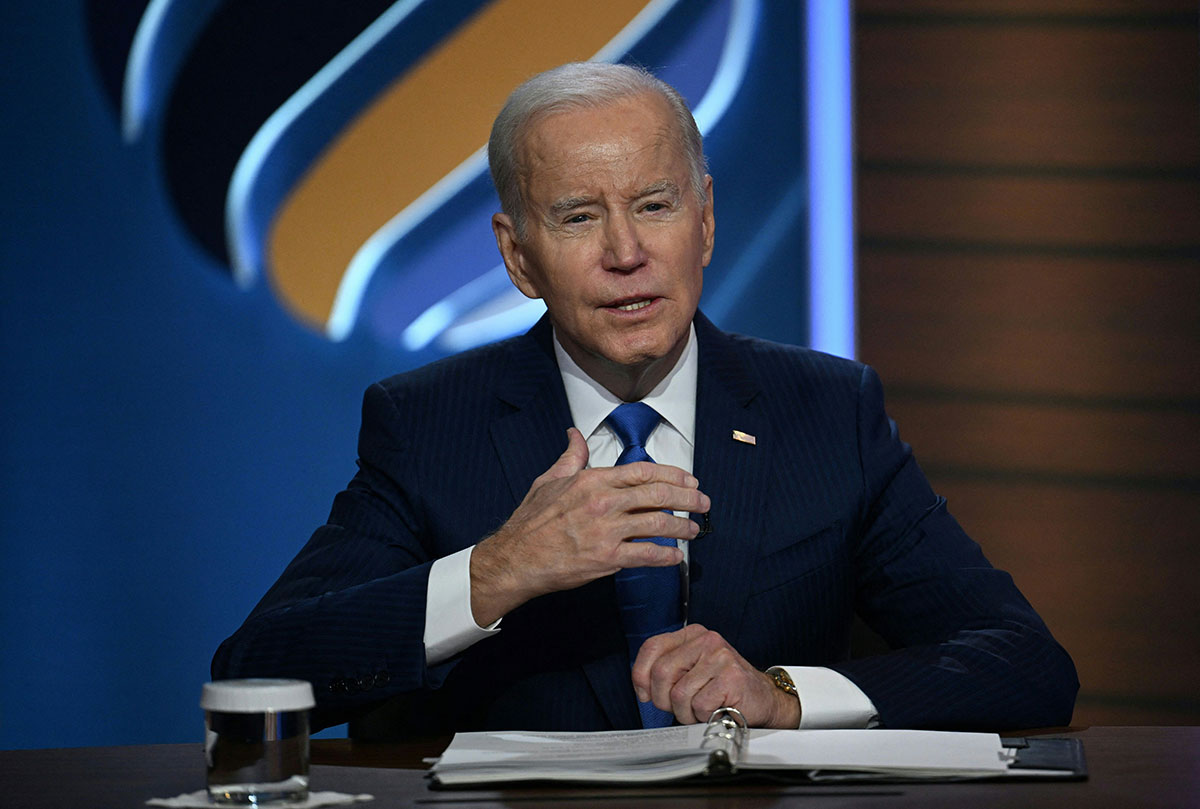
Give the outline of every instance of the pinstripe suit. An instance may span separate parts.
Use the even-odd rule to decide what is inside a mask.
[[[691,545],[690,620],[719,632],[752,664],[826,665],[843,673],[871,698],[885,727],[1028,727],[1068,723],[1078,685],[1073,664],[1004,572],[993,569],[934,494],[883,410],[881,385],[868,367],[806,350],[723,333],[697,314],[699,356],[694,473],[712,499],[712,533]],[[481,728],[590,729],[636,727],[639,721],[610,577],[532,600],[505,617],[502,632],[444,663],[426,668],[422,643],[428,569],[433,560],[477,542],[508,519],[533,482],[562,452],[570,416],[545,319],[527,334],[376,383],[365,394],[357,476],[336,498],[330,516],[213,661],[213,677],[282,676],[310,679],[318,693],[319,723],[345,721],[390,700],[383,714],[422,732]],[[849,631],[856,610],[896,651],[849,661]],[[731,439],[733,429],[757,436],[754,446]]]

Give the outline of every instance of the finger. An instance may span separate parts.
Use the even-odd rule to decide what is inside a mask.
[[[722,706],[737,707],[745,712],[743,705],[746,690],[744,673],[740,665],[743,661],[722,639],[719,644],[703,642],[706,647],[690,668],[679,676],[670,691],[668,697],[672,710],[683,724],[706,721],[713,711]]]
[[[607,498],[607,502],[613,510],[625,512],[654,511],[675,511],[699,513],[706,513],[711,507],[711,499],[697,488],[681,487],[661,480],[640,485],[624,487],[611,491]]]
[[[589,453],[586,442],[578,428],[572,427],[567,430],[568,446],[551,467],[538,478],[539,482],[572,476],[585,468],[587,464]]]
[[[663,511],[656,510],[648,512],[641,512],[615,516],[612,523],[612,534],[627,544],[632,541],[656,538],[663,538],[690,541],[697,537],[701,528],[695,521]],[[621,553],[622,549],[618,547],[616,553]]]
[[[682,724],[706,721],[713,710],[723,704],[739,707],[744,689],[738,685],[751,668],[720,634],[692,624],[682,636],[683,642],[658,656],[650,667],[650,694],[656,706],[672,712]]]
[[[642,461],[611,467],[605,470],[615,486],[638,486],[659,481],[682,487],[696,489],[699,484],[699,480],[685,470],[669,464],[661,464]]]
[[[707,681],[703,683],[691,683],[690,709],[697,722],[706,722],[713,712],[723,707],[736,707],[755,727],[764,724],[759,717],[765,716],[768,712],[763,705],[758,704],[755,685],[750,678],[758,673],[748,674],[733,667],[712,671]]]
[[[663,710],[671,710],[669,692],[681,675],[693,665],[699,654],[695,641],[709,632],[700,624],[691,624],[676,631],[651,637],[644,642],[634,663],[632,673],[635,690],[642,701],[651,700]]]
[[[687,679],[687,675],[700,661],[703,651],[696,639],[691,639],[659,657],[651,667],[649,693],[654,704],[661,709],[673,713],[682,724],[689,724],[695,721],[690,709],[690,698],[695,678]]]
[[[679,547],[663,545],[648,541],[628,541],[622,543],[615,554],[614,563],[620,568],[661,567],[669,567],[679,565],[683,560],[683,552]]]
[[[696,632],[696,627],[704,628],[697,624],[692,624],[675,631],[654,636],[646,640],[640,648],[631,670],[633,685],[639,700],[644,702],[650,700],[651,669],[661,656],[678,647]]]

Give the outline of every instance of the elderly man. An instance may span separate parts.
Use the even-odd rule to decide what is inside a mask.
[[[535,77],[516,89],[494,124],[488,157],[503,209],[492,225],[511,280],[526,296],[544,299],[549,313],[529,333],[377,383],[365,395],[357,475],[335,500],[332,513],[214,660],[213,676],[286,676],[313,681],[321,722],[353,721],[375,729],[390,716],[398,732],[497,728],[608,729],[703,721],[719,705],[738,707],[752,725],[772,727],[1006,727],[1066,724],[1078,685],[1072,663],[1006,574],[992,568],[935,496],[883,410],[880,384],[869,367],[806,350],[722,333],[696,310],[715,231],[713,192],[695,123],[679,94],[647,73],[627,66],[572,63]],[[889,653],[850,660],[848,635],[856,611],[891,645]]]

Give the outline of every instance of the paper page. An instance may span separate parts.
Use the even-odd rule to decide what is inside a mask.
[[[515,731],[459,733],[432,769],[440,783],[450,785],[528,780],[652,782],[683,778],[703,772],[708,754],[700,749],[704,725],[658,729],[588,733]]]
[[[671,780],[700,774],[708,764],[708,752],[702,749],[705,725],[645,730],[594,732],[552,732],[518,731],[459,733],[432,770],[445,785],[530,780],[618,781],[628,783]],[[894,730],[756,730],[751,731],[739,765],[742,770],[786,769],[829,776],[848,772],[889,774],[910,778],[978,777],[1005,773],[1009,759],[997,734]]]
[[[527,731],[471,732],[457,734],[438,762],[442,766],[462,764],[535,759],[539,761],[561,761],[584,760],[601,762],[606,761],[642,760],[677,753],[698,753],[703,737],[704,725],[641,730],[592,732],[545,732]]]
[[[743,754],[742,765],[748,768],[785,768],[853,770],[885,772],[902,772],[909,775],[928,775],[1004,773],[1008,760],[997,734],[876,729],[866,730],[760,730],[751,730],[748,748]]]

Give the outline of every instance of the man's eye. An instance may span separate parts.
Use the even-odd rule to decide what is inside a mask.
[[[576,214],[576,215],[569,217],[566,221],[567,224],[581,224],[586,222],[589,218],[587,214]]]
[[[644,211],[652,213],[657,212],[661,210],[665,210],[667,206],[663,203],[659,202],[651,202],[644,206]]]

